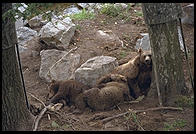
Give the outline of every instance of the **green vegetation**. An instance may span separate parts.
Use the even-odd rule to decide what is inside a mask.
[[[189,107],[193,108],[194,106],[194,98],[189,97],[185,96],[179,96],[176,102],[176,104],[180,107]]]
[[[115,17],[119,15],[121,11],[121,8],[113,6],[115,5],[113,4],[105,4],[100,11],[101,14],[105,14],[110,16]]]
[[[22,5],[24,4],[19,3],[15,3],[13,7],[13,9],[11,9],[7,12],[2,15],[2,18],[5,19],[7,17],[11,18],[13,21],[17,21],[15,20],[18,19],[22,17],[23,17],[23,20],[29,19],[28,20],[35,16],[40,15],[38,14],[43,14],[43,18],[49,20],[51,20],[51,16],[53,11],[57,16],[60,13],[66,8],[72,4],[70,3],[60,3],[62,4],[56,3],[26,3],[27,7],[28,6],[27,8]],[[22,11],[18,10],[18,7],[24,7],[25,9],[26,10],[22,13],[20,12]],[[15,18],[16,14],[19,17]],[[49,11],[51,12],[46,12]]]
[[[77,30],[81,30],[81,26],[77,24],[76,27]]]
[[[62,125],[62,126],[57,123],[54,121],[52,121],[51,126],[54,128],[67,129],[71,127],[70,125],[66,124]]]
[[[82,12],[76,13],[78,14],[69,15],[70,18],[75,20],[79,20],[90,19],[94,19],[95,15],[94,13],[87,11],[84,9],[83,8]]]
[[[121,51],[120,54],[120,58],[123,58],[127,56],[127,53],[125,51]]]
[[[58,124],[54,121],[53,120],[51,126],[54,128],[60,128],[60,125]]]
[[[103,5],[102,9],[100,11],[101,14],[105,14],[112,17],[118,17],[120,19],[125,19],[125,21],[129,21],[130,19],[130,7],[131,7],[129,3],[126,9],[121,8],[123,7],[117,6],[115,8],[114,4],[109,4],[111,3]]]
[[[133,120],[133,122],[137,124],[137,125],[141,127],[141,125],[139,124],[141,124],[139,120],[138,121],[138,117],[135,112],[132,112],[127,115],[124,115],[124,118],[127,120],[131,120],[129,119]]]
[[[143,16],[143,12],[142,11],[138,11],[134,13],[136,14],[134,15],[142,17]]]
[[[180,120],[175,120],[174,122],[170,124],[168,123],[164,123],[164,129],[163,127],[164,131],[170,131],[179,130],[181,128],[185,127],[187,122],[188,121],[186,121],[182,119],[178,119]]]

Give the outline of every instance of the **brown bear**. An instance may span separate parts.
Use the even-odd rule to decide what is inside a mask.
[[[139,72],[137,80],[138,82],[138,86],[140,90],[141,95],[143,95],[147,96],[148,93],[150,88],[152,77],[152,60],[151,55],[152,57],[151,51],[145,51],[142,57],[145,62],[141,62],[139,69]]]
[[[118,78],[118,82],[114,81],[102,84],[100,88],[96,87],[85,91],[79,95],[78,96],[76,99],[76,108],[77,108],[83,111],[85,107],[88,107],[93,110],[108,110],[114,107],[118,104],[124,101],[133,100],[133,99],[129,94],[129,88],[127,82],[124,77],[123,77],[121,82]],[[119,78],[120,78],[123,76],[121,76],[119,74]],[[117,76],[112,76],[115,77]]]
[[[141,95],[147,95],[147,93],[149,90],[149,89],[151,82],[152,65],[151,52],[152,51],[142,51],[141,49],[138,50],[138,54],[132,59],[126,63],[119,66],[114,69],[111,73],[104,76],[99,79],[98,78],[97,85],[108,82],[115,81],[114,78],[112,81],[111,76],[113,74],[119,74],[126,77],[128,84],[131,96],[136,99],[137,98]]]
[[[52,81],[49,86],[48,89],[49,87],[49,98],[50,100],[45,104],[49,105],[50,103],[54,103],[54,104],[63,100],[65,101],[68,106],[73,105],[71,104],[75,104],[75,99],[79,94],[88,89],[90,88],[82,83],[78,82],[74,80],[57,81],[52,80]]]

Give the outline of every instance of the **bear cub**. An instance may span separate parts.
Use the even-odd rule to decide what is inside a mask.
[[[70,105],[75,104],[75,100],[78,95],[88,89],[90,88],[82,83],[78,82],[74,80],[57,81],[52,80],[52,81],[49,86],[48,88],[49,90],[49,95],[48,93],[49,99],[49,101],[45,104],[49,105],[51,103],[55,104],[56,103],[60,102],[65,101],[68,106],[72,106]]]

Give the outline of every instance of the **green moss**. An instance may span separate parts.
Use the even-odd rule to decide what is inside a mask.
[[[176,120],[172,123],[168,124],[170,123],[164,123],[164,127],[163,130],[166,131],[171,131],[178,130],[186,126],[187,122],[188,121],[181,119],[177,119],[179,120]]]
[[[179,96],[178,97],[176,101],[176,104],[180,107],[189,107],[194,108],[194,98],[189,97],[185,96],[181,96],[183,95]]]

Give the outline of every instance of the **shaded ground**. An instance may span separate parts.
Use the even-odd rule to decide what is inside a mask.
[[[145,130],[166,130],[167,128],[170,130],[194,130],[194,109],[191,107],[183,107],[183,111],[173,111],[169,110],[159,111],[151,111],[139,113],[135,116],[130,114],[112,120],[103,124],[99,121],[105,118],[125,112],[131,109],[137,110],[138,109],[145,109],[155,107],[157,107],[157,98],[152,97],[152,94],[147,97],[139,103],[135,104],[121,104],[116,108],[112,110],[108,111],[98,112],[93,112],[88,109],[87,108],[83,114],[72,114],[73,109],[66,106],[56,113],[51,112],[47,112],[42,118],[39,125],[38,130],[141,130],[138,124]],[[95,56],[102,55],[106,55],[113,56],[117,58],[120,64],[125,62],[131,57],[129,54],[136,51],[135,48],[136,40],[141,37],[139,33],[143,33],[147,32],[147,28],[145,25],[142,17],[138,16],[131,15],[131,19],[127,22],[123,22],[115,18],[109,17],[105,15],[98,15],[95,19],[91,20],[75,21],[74,23],[78,25],[77,31],[73,39],[69,49],[73,48],[77,46],[79,48],[75,51],[81,55],[81,61],[80,65],[90,58]],[[32,53],[27,52],[21,54],[21,57],[26,88],[27,92],[32,94],[44,102],[46,102],[46,96],[48,92],[47,83],[39,78],[40,56],[32,56]],[[124,44],[128,44],[126,48],[122,48],[122,46],[117,46],[109,44],[102,44],[101,42],[97,42],[94,35],[97,30],[112,30],[112,32],[118,35],[121,40],[123,40]],[[188,26],[183,25],[184,34],[187,47],[191,53],[191,65],[194,65],[192,58],[194,58],[194,27]],[[187,71],[187,67],[185,65],[184,68],[185,76],[187,85],[190,90],[190,94],[192,94],[189,76]],[[33,49],[40,49],[39,44],[37,38],[29,42]],[[36,105],[41,105],[40,103],[31,97],[31,95],[27,94],[30,103]],[[180,122],[181,126],[170,125],[175,123],[173,122]],[[133,8],[141,11],[141,6],[137,6]],[[51,119],[48,119],[48,114],[50,115]]]

